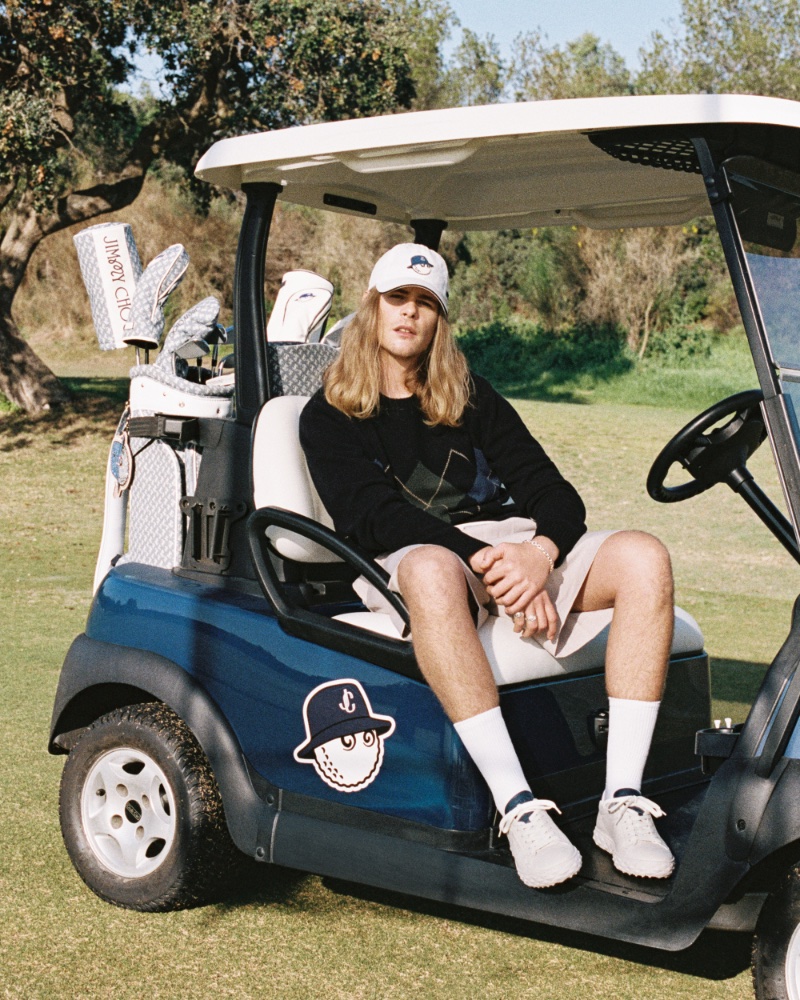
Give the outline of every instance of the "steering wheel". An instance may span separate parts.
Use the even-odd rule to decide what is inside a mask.
[[[684,426],[664,447],[654,461],[647,478],[647,491],[651,498],[662,503],[679,502],[700,494],[714,485],[724,482],[735,472],[745,472],[746,462],[766,438],[767,434],[760,406],[764,396],[760,388],[735,394],[713,405]],[[664,482],[671,467],[676,461],[689,471],[694,480],[668,488]],[[713,426],[731,416],[731,420],[719,427]]]

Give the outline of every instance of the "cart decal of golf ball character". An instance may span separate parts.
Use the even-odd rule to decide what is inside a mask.
[[[346,793],[361,791],[374,781],[380,772],[384,755],[384,742],[395,730],[395,719],[374,713],[365,690],[356,679],[339,679],[319,685],[310,692],[302,706],[306,738],[294,751],[294,759],[300,763],[312,764],[319,777],[334,790]]]

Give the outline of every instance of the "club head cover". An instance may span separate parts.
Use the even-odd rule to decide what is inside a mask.
[[[193,358],[208,353],[207,338],[215,327],[221,305],[214,296],[209,296],[193,306],[179,317],[173,325],[166,337],[161,351],[155,363],[156,366],[177,374],[175,362],[177,352],[191,341],[202,341],[205,345],[205,349],[200,355],[192,354]]]
[[[167,298],[181,282],[189,265],[189,256],[182,244],[174,244],[155,257],[141,274],[132,299],[131,310],[132,333],[124,338],[127,344],[140,348],[153,349],[158,347],[164,332],[165,322],[163,306]]]
[[[321,338],[332,305],[334,286],[330,281],[317,273],[306,270],[295,270],[284,273],[267,326],[267,338],[270,343],[281,342],[293,342],[297,343],[318,342]]]

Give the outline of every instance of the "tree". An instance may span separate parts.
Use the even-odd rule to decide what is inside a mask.
[[[446,0],[403,0],[402,5],[398,3],[400,18],[407,27],[406,52],[414,85],[415,95],[412,105],[415,111],[446,107],[448,102],[447,87],[447,68],[445,64],[443,49],[459,22]]]
[[[479,105],[497,102],[505,95],[505,67],[501,58],[499,46],[491,34],[483,38],[466,28],[447,68],[442,90],[445,106]]]
[[[12,317],[13,300],[35,247],[49,234],[130,204],[138,195],[147,169],[160,158],[189,169],[214,138],[308,122],[383,113],[410,106],[414,93],[402,29],[389,0],[73,0],[8,0],[0,5],[0,292],[0,392],[30,413],[64,402],[66,391],[21,337]],[[146,48],[162,59],[168,96],[136,104],[118,89],[132,76],[134,54]]]
[[[445,59],[445,46],[460,23],[447,0],[398,0],[399,15],[407,27],[407,53],[415,90],[414,110],[492,103],[504,99],[506,86],[506,67],[501,57],[499,45],[491,34],[482,37],[468,29],[462,30],[460,40],[449,60]]]
[[[454,279],[454,299],[460,323],[488,322],[492,317],[510,312],[530,316],[554,330],[576,323],[584,273],[575,235],[571,230],[537,229],[533,234],[510,229],[494,233],[467,234],[456,247],[457,264]],[[602,44],[596,36],[587,33],[561,47],[548,47],[539,32],[530,32],[518,35],[513,44],[511,63],[504,67],[498,57],[490,64],[497,70],[488,79],[493,100],[510,90],[515,100],[534,100],[621,94],[631,93],[630,75],[623,60],[610,45]],[[476,39],[469,39],[474,51]],[[460,55],[466,66],[471,62]]]
[[[625,329],[628,346],[642,358],[645,354],[660,302],[674,292],[681,270],[697,258],[697,251],[676,227],[655,229],[643,228],[616,231],[585,230],[578,245],[585,272],[585,296],[580,307],[585,320],[596,325],[611,324]]]
[[[587,32],[564,46],[546,47],[540,32],[529,32],[517,36],[513,43],[509,79],[515,100],[539,100],[623,95],[632,93],[632,81],[622,56],[608,43],[603,44],[597,36]]]
[[[681,27],[671,39],[658,32],[652,36],[649,47],[642,52],[642,69],[636,80],[637,91],[643,93],[711,93],[728,92],[751,93],[795,99],[800,98],[800,0],[681,0]]]

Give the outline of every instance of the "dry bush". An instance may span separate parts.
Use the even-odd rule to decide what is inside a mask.
[[[723,268],[712,272],[707,276],[706,289],[708,298],[705,310],[705,317],[712,328],[719,331],[730,331],[742,325],[741,314],[727,270]]]
[[[697,257],[697,250],[689,246],[683,233],[674,227],[633,229],[617,231],[585,230],[578,245],[585,272],[585,296],[581,306],[583,320],[594,325],[614,324],[626,330],[628,347],[644,356],[659,300],[675,289],[681,269]]]

